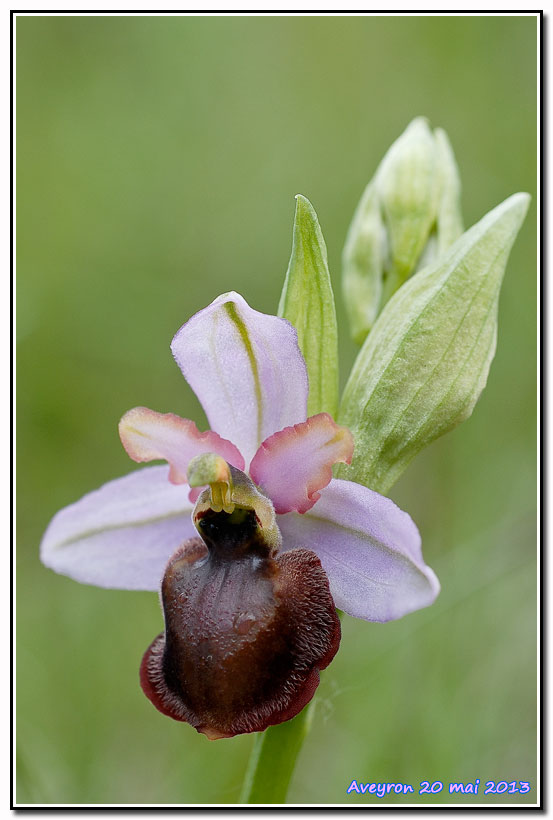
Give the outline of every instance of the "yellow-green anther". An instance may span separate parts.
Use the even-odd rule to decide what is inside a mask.
[[[219,455],[212,453],[205,453],[193,458],[188,465],[187,474],[188,483],[192,487],[196,487],[219,482],[223,482],[230,483],[231,479],[230,468],[226,461]]]
[[[242,520],[241,511],[254,510],[258,527],[262,533],[264,542],[275,553],[281,545],[281,538],[272,502],[263,494],[246,474],[224,461],[222,457],[212,453],[208,453],[195,457],[189,464],[187,474],[190,487],[207,486],[197,499],[193,512],[194,523],[198,528],[198,522],[208,510],[218,513],[223,512],[233,516],[232,522],[238,523]]]
[[[187,477],[190,487],[198,487],[209,485],[210,489],[210,506],[213,511],[233,513],[235,506],[232,500],[233,485],[230,467],[222,457],[212,453],[205,453],[192,459],[188,466]]]

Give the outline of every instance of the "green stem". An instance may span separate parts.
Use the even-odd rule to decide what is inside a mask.
[[[240,803],[285,803],[289,785],[301,747],[311,725],[315,704],[312,700],[296,717],[289,721],[270,727],[262,733],[256,735],[243,786]]]

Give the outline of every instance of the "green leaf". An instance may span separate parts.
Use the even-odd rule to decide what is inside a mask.
[[[461,237],[438,263],[417,273],[389,301],[359,353],[345,389],[338,420],[349,427],[355,439],[354,457],[351,466],[340,465],[337,475],[386,493],[416,454],[424,447],[469,417],[486,382],[496,343],[498,297],[508,255],[528,208],[530,196],[520,193],[512,196],[488,214]]]
[[[292,251],[278,310],[278,315],[290,321],[298,331],[298,343],[307,365],[309,384],[308,416],[325,411],[335,417],[338,403],[338,349],[336,316],[334,299],[328,267],[326,247],[316,214],[310,202],[303,196],[297,194],[293,236]]]

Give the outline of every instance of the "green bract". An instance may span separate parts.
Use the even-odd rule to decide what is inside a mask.
[[[292,250],[278,311],[278,315],[290,321],[297,330],[299,346],[306,363],[309,381],[308,416],[326,411],[335,418],[338,404],[338,350],[335,306],[327,260],[327,250],[316,213],[308,199],[297,194]]]
[[[381,310],[391,296],[415,270],[441,255],[462,233],[462,221],[460,211],[460,183],[454,156],[445,132],[437,128],[433,133],[423,117],[414,120],[388,151],[362,196],[349,230],[343,253],[343,290],[353,338],[362,343]]]
[[[496,343],[498,295],[509,252],[527,211],[530,196],[519,192],[503,202],[463,235],[438,262],[420,271],[395,294],[384,309],[358,355],[344,392],[338,419],[352,431],[356,448],[351,466],[340,465],[337,475],[386,493],[411,460],[422,448],[469,416],[486,382]]]

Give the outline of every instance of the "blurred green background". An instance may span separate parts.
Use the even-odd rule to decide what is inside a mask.
[[[77,584],[42,567],[37,558],[40,538],[53,513],[103,482],[134,469],[117,439],[117,421],[129,407],[144,405],[204,421],[203,413],[169,354],[171,336],[186,319],[224,290],[238,289],[256,309],[275,313],[290,251],[295,193],[302,192],[314,203],[325,235],[338,305],[343,383],[356,351],[349,339],[340,292],[340,254],[349,222],[362,190],[385,151],[416,114],[448,131],[460,167],[467,227],[516,190],[533,194],[531,209],[511,254],[501,300],[498,350],[485,392],[470,420],[420,455],[390,494],[419,523],[426,560],[442,580],[442,592],[435,606],[384,626],[344,618],[342,648],[321,682],[316,723],[301,753],[288,801],[300,803],[406,803],[408,798],[345,795],[351,779],[378,782],[525,780],[533,785],[529,795],[478,796],[486,804],[536,801],[536,457],[536,19],[532,17],[26,17],[17,18],[17,219],[18,493],[17,614],[18,802],[32,803],[235,803],[253,737],[213,742],[157,713],[138,688],[138,666],[142,653],[163,624],[156,595],[103,590]],[[445,793],[413,798],[418,802],[477,802]]]

